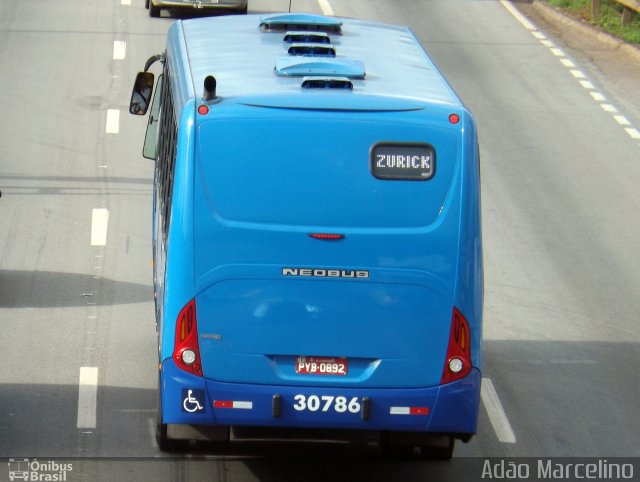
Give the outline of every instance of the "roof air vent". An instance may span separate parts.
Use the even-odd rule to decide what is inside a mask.
[[[297,30],[330,32],[341,33],[342,22],[335,18],[318,15],[308,14],[277,14],[261,18],[260,27],[267,31],[272,31],[276,30],[280,31],[293,29]]]
[[[277,75],[286,76],[317,76],[340,77],[363,79],[365,78],[365,67],[363,62],[359,60],[335,57],[334,58],[318,57],[309,57],[289,56],[276,58],[275,71]]]
[[[285,35],[283,41],[289,43],[306,43],[327,44],[332,43],[328,34],[324,32],[316,32],[294,31],[288,31]]]
[[[289,55],[299,56],[322,57],[335,57],[336,53],[335,48],[331,45],[316,43],[294,43],[289,47],[288,52]]]
[[[353,83],[347,77],[304,77],[302,83],[302,89],[340,89],[353,90]]]

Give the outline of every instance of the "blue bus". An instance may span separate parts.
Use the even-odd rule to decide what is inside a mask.
[[[132,114],[150,113],[143,155],[155,161],[153,204],[153,270],[159,349],[159,402],[157,440],[161,450],[172,450],[181,439],[214,440],[221,444],[277,432],[293,439],[325,435],[365,441],[384,453],[411,451],[429,457],[450,458],[456,440],[469,441],[476,431],[480,396],[483,281],[481,237],[479,148],[474,120],[408,28],[357,20],[291,13],[194,19],[175,22],[169,29],[164,53],[151,57],[136,79],[129,108]],[[156,82],[150,68],[158,60],[163,68]]]

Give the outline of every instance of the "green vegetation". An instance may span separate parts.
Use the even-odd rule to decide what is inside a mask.
[[[623,7],[614,0],[601,0],[601,13],[599,17],[591,19],[591,0],[545,0],[551,5],[559,8],[573,16],[584,20],[615,36],[623,39],[631,43],[640,44],[640,14],[634,12],[631,22],[626,26],[622,28],[621,19]]]

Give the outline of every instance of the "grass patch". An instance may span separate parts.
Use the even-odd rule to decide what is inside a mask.
[[[546,0],[549,4],[559,8],[571,15],[586,21],[615,36],[623,39],[628,42],[636,44],[640,44],[640,14],[634,12],[630,24],[622,28],[621,21],[623,6],[612,0],[601,0],[601,14],[597,18],[591,19],[591,0]]]

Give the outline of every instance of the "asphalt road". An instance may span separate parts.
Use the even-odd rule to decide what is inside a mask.
[[[481,142],[485,265],[485,387],[496,391],[484,393],[478,435],[468,444],[457,444],[454,461],[442,463],[354,457],[325,447],[271,447],[212,457],[206,449],[172,459],[158,451],[153,436],[156,399],[156,339],[152,304],[150,226],[152,163],[140,156],[146,122],[126,114],[132,81],[148,57],[163,50],[165,33],[174,19],[164,11],[162,19],[149,19],[143,0],[60,0],[56,3],[0,1],[0,277],[0,457],[44,461],[74,459],[66,480],[480,480],[483,457],[640,457],[638,404],[640,351],[640,265],[638,261],[640,196],[640,107],[613,76],[553,32],[518,18],[499,0],[293,0],[294,9],[410,25],[478,121]],[[250,13],[287,10],[288,0],[250,0]],[[8,480],[10,467],[0,465],[0,480]]]

